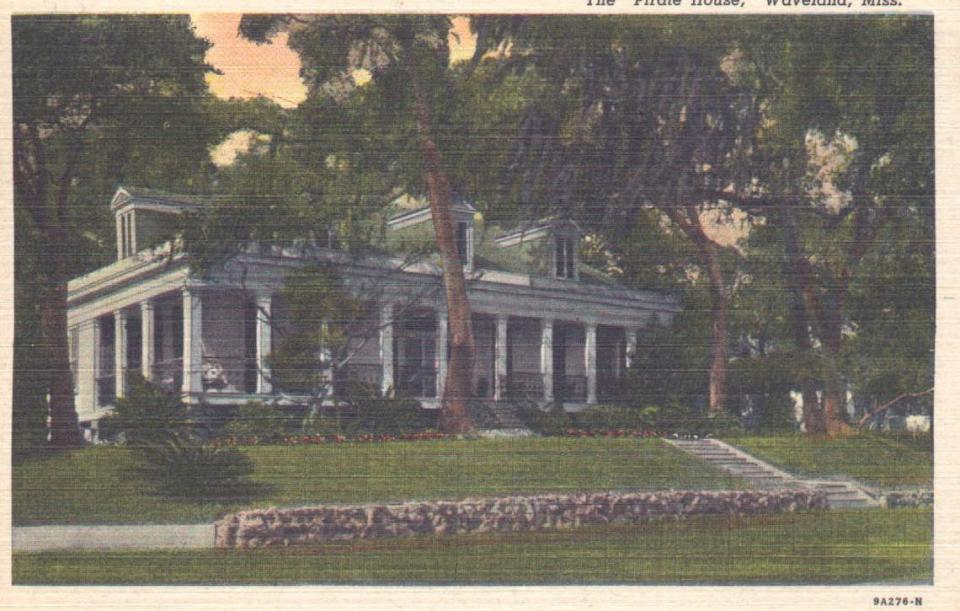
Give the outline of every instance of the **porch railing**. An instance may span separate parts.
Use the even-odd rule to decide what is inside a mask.
[[[179,392],[182,387],[183,373],[183,362],[182,358],[174,358],[155,362],[153,366],[153,382],[169,392]]]

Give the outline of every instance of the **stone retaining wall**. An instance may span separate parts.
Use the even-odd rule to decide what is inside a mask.
[[[475,498],[456,501],[411,502],[391,505],[336,505],[283,509],[249,510],[228,515],[216,522],[216,547],[243,548],[319,544],[336,541],[412,536],[423,534],[451,534],[574,528],[582,525],[610,523],[636,523],[648,520],[708,514],[753,515],[828,508],[826,496],[818,491],[800,489],[771,491],[694,491],[610,492],[586,494]]]

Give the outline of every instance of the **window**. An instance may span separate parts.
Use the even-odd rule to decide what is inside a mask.
[[[555,239],[555,269],[556,277],[562,279],[573,279],[576,277],[575,244],[574,240],[568,237],[563,237],[557,236]]]

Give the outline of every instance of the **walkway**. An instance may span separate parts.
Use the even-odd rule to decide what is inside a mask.
[[[831,508],[866,508],[879,507],[880,503],[859,483],[849,479],[814,480],[802,479],[779,469],[731,445],[717,439],[677,440],[667,440],[677,447],[720,469],[742,478],[759,488],[772,488],[805,487],[817,489],[825,492]]]
[[[12,548],[14,552],[37,552],[55,550],[95,550],[112,551],[142,549],[191,549],[212,547],[214,543],[214,526],[208,523],[183,525],[57,525],[18,527],[12,529]]]

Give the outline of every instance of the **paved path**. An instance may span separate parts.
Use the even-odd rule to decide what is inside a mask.
[[[804,487],[817,489],[825,492],[831,508],[856,508],[879,507],[880,503],[859,483],[849,479],[811,480],[801,479],[777,468],[731,445],[716,439],[680,440],[667,440],[677,447],[720,469],[742,478],[759,488],[771,488]]]
[[[214,542],[214,527],[211,523],[182,525],[61,525],[18,527],[12,529],[12,549],[16,552],[36,552],[54,550],[123,550],[146,549],[191,549],[212,547]]]

